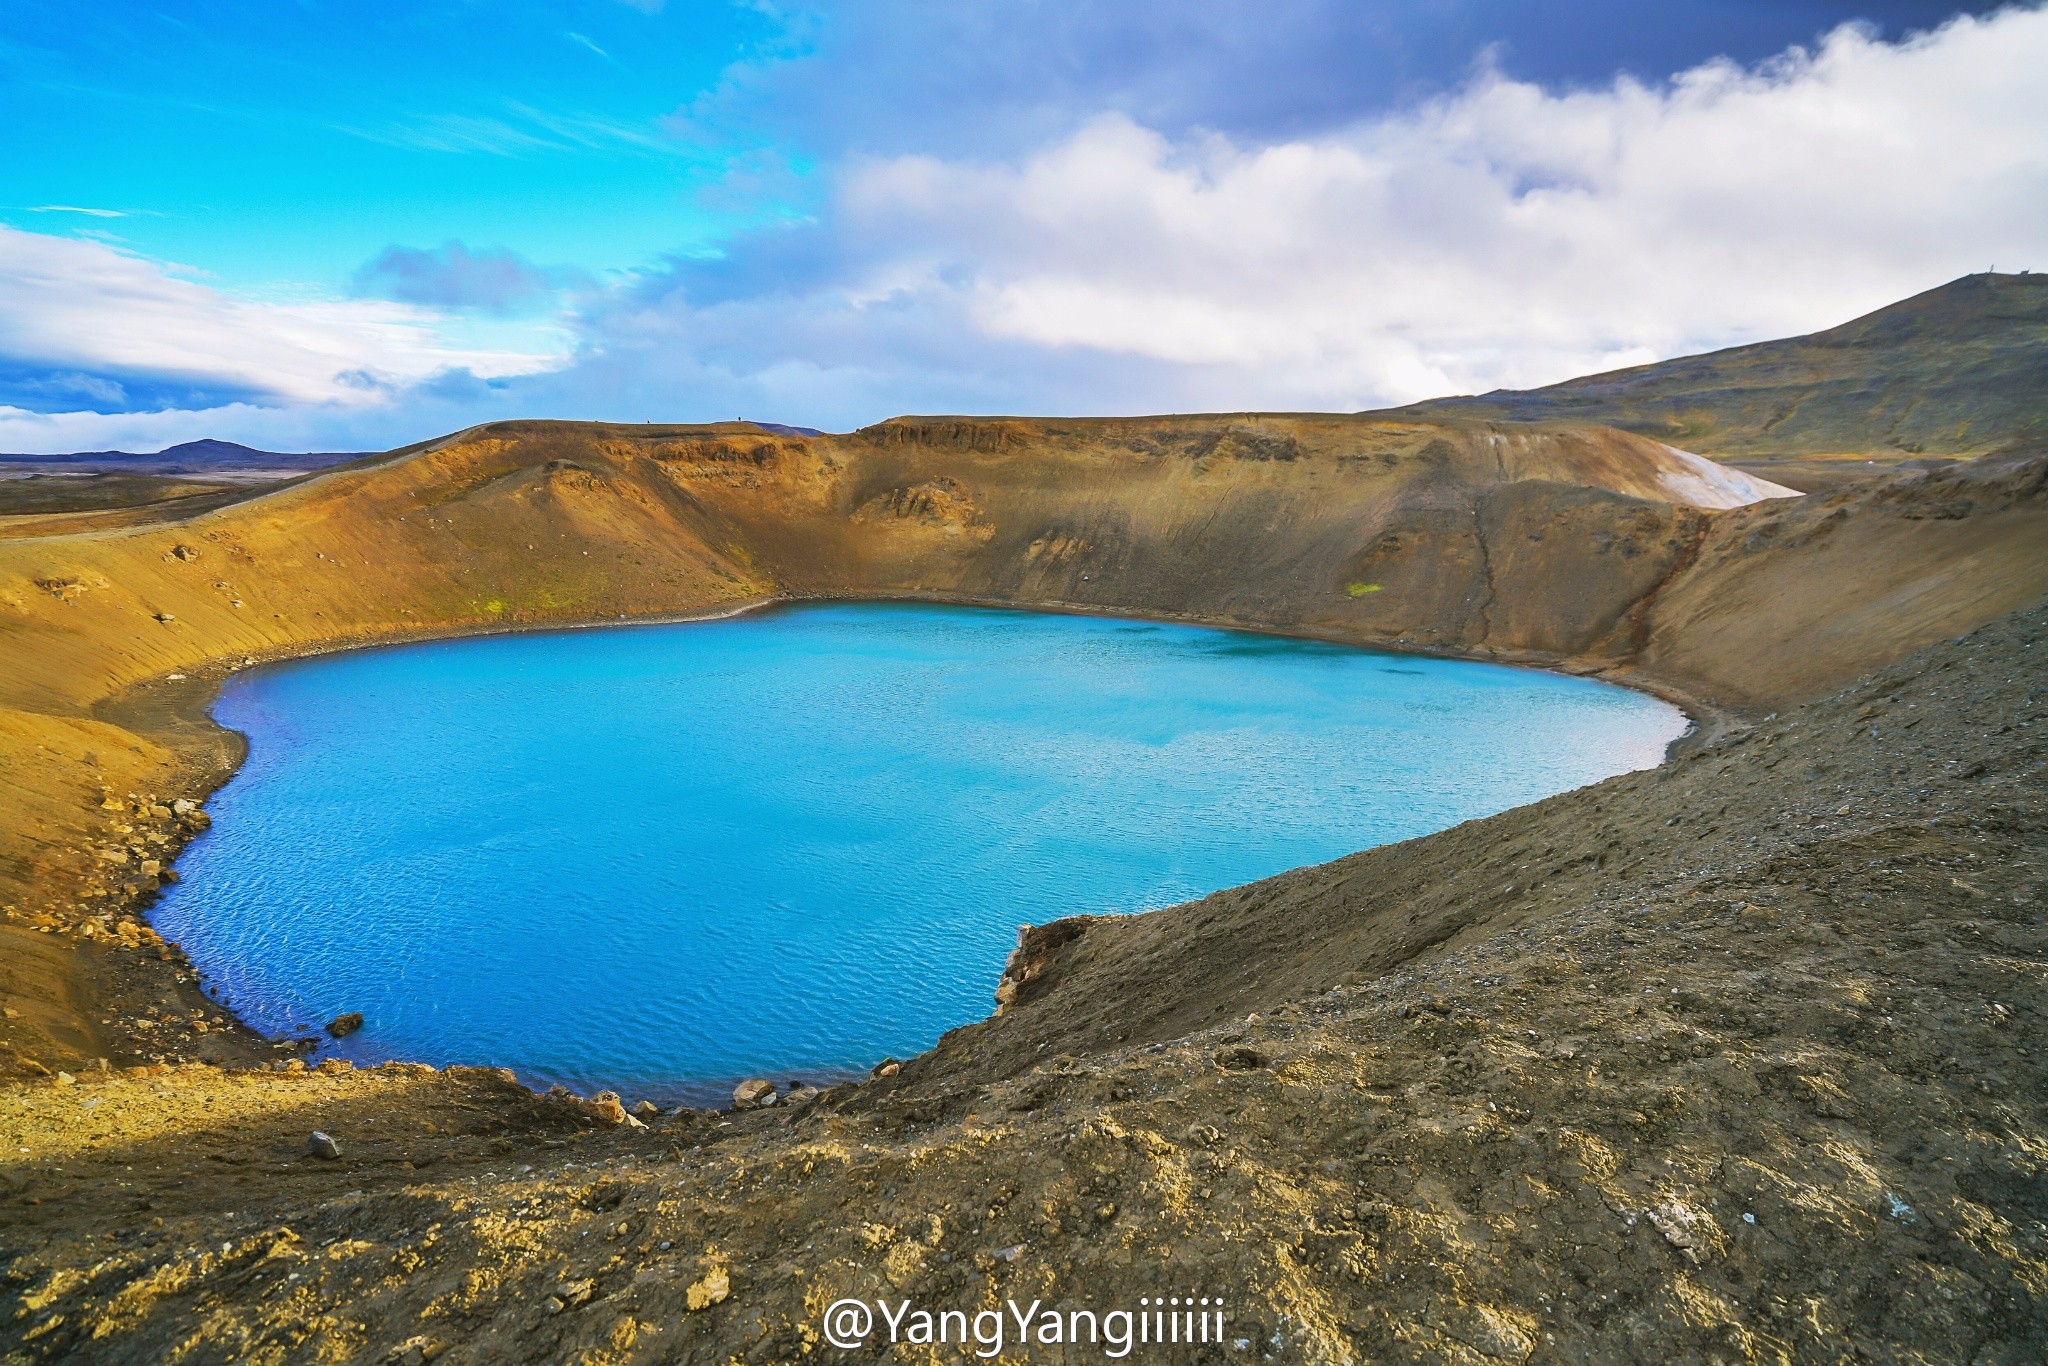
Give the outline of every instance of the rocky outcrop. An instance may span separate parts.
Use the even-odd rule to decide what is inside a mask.
[[[854,520],[909,525],[984,542],[994,537],[996,528],[984,519],[983,511],[965,484],[951,477],[942,477],[913,486],[890,489],[864,500],[854,514]]]
[[[994,993],[998,1013],[1033,997],[1061,951],[1079,940],[1093,924],[1100,923],[1105,917],[1084,915],[1065,918],[1037,926],[1027,924],[1019,927],[1018,942],[1007,958]]]
[[[776,1089],[773,1082],[762,1078],[748,1078],[735,1085],[732,1097],[733,1108],[737,1110],[755,1109],[775,1105],[777,1098]]]

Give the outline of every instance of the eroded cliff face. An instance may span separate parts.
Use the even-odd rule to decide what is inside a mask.
[[[1182,615],[1443,649],[1580,654],[1608,637],[1626,610],[1683,556],[1705,514],[1673,499],[1662,481],[1668,454],[1654,444],[1587,429],[1526,432],[1321,419],[1167,420],[1054,425],[900,422],[867,432],[851,476],[856,500],[887,499],[921,487],[931,467],[942,464],[967,513],[862,526],[850,546],[856,564],[812,579],[800,552],[779,555],[798,591],[832,592],[854,577],[865,591],[923,593]]]

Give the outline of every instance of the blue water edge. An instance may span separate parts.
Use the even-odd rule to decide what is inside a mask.
[[[671,1102],[713,1099],[741,1076],[828,1079],[930,1047],[943,1031],[982,1017],[1020,922],[1161,907],[1294,867],[1432,831],[1656,762],[1687,721],[1667,703],[1587,679],[1219,630],[1106,618],[902,604],[791,607],[722,621],[512,635],[376,649],[251,670],[228,681],[214,715],[250,739],[248,762],[209,805],[215,824],[188,849],[152,920],[190,955],[210,993],[263,1033],[287,1038],[359,1010],[366,1026],[321,1051],[350,1059],[510,1065],[527,1080]]]

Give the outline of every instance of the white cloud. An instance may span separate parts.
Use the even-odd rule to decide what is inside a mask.
[[[100,218],[118,218],[130,216],[129,211],[104,208],[64,205],[42,205],[32,207],[26,211],[36,213],[53,213],[74,214]]]
[[[168,380],[279,403],[355,407],[386,402],[395,391],[450,371],[464,369],[483,377],[525,374],[559,363],[554,356],[453,345],[439,328],[440,316],[426,309],[381,301],[322,299],[267,301],[244,298],[180,277],[158,262],[97,242],[0,228],[0,357],[58,372]]]
[[[847,300],[949,295],[987,336],[1054,348],[1088,347],[1227,378],[1218,402],[1358,406],[1502,386],[1518,387],[1699,348],[1816,329],[1975,269],[2048,264],[2048,14],[2034,9],[1956,23],[1898,46],[1844,27],[1813,54],[1793,53],[1756,72],[1712,63],[1658,90],[1624,80],[1607,89],[1558,94],[1491,75],[1426,108],[1316,139],[1249,148],[1218,139],[1174,143],[1118,117],[1105,118],[1020,164],[987,166],[911,157],[869,164],[848,181],[840,227],[866,245],[864,279],[845,281]]]
[[[0,414],[0,449],[145,442],[144,430],[340,448],[391,445],[497,415],[699,420],[743,414],[842,429],[901,411],[1115,412],[1366,407],[1455,392],[1535,385],[1614,366],[1825,327],[1970,271],[2048,264],[2048,15],[2037,7],[1966,20],[1896,45],[1851,28],[1757,70],[1713,63],[1666,83],[1558,92],[1488,74],[1448,97],[1327,135],[1263,144],[1208,137],[1172,138],[1110,116],[1012,163],[897,156],[843,167],[821,218],[742,236],[722,261],[684,260],[592,296],[575,324],[574,348],[471,332],[423,308],[376,301],[261,302],[234,297],[102,244],[0,230],[0,354],[90,376],[130,370],[196,376],[276,402],[134,418]],[[503,389],[432,381],[456,369],[514,378]]]

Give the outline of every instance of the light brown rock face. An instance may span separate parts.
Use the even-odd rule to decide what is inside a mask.
[[[742,1080],[735,1088],[733,1094],[733,1107],[740,1110],[762,1108],[776,1103],[776,1090],[773,1082],[759,1078]]]

